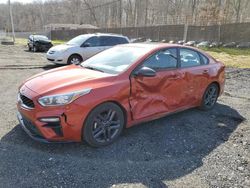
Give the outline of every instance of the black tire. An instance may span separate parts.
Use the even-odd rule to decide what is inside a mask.
[[[80,55],[74,54],[75,55],[71,55],[68,59],[67,64],[70,64],[68,65],[73,64],[78,64],[82,62],[82,57]]]
[[[88,144],[94,147],[99,147],[108,145],[114,142],[120,135],[124,127],[125,123],[124,114],[121,108],[117,105],[113,103],[109,102],[100,105],[95,108],[88,116],[85,122],[84,128],[83,131],[83,137]]]
[[[211,110],[215,105],[217,101],[219,94],[219,88],[217,84],[213,83],[209,85],[205,91],[203,95],[202,101],[201,104],[200,109],[204,110],[208,111],[206,110]]]
[[[36,46],[33,46],[33,52],[37,52],[38,50]]]

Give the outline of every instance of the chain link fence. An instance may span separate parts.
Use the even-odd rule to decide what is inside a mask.
[[[232,24],[219,25],[205,26],[180,25],[164,25],[144,27],[133,27],[111,28],[106,28],[91,30],[82,29],[78,30],[51,30],[51,39],[56,40],[68,40],[78,35],[83,34],[96,32],[107,33],[112,33],[121,34],[129,37],[130,38],[141,38],[150,39],[154,41],[161,41],[163,40],[168,41],[172,40],[176,41],[179,40],[183,40],[192,41],[190,40],[201,41],[205,40],[207,41],[230,42],[234,41],[237,42],[243,42],[245,41],[250,42],[250,23],[236,23]]]

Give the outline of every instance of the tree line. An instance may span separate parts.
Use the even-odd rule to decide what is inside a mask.
[[[33,3],[25,4],[16,2],[12,3],[13,18],[16,31],[38,31],[43,29],[46,24],[55,23],[90,24],[103,28],[118,27],[134,27],[141,26],[164,25],[170,24],[173,25],[181,24],[204,25],[208,25],[245,22],[250,22],[250,0],[69,0],[49,0],[45,1],[34,1]],[[10,30],[10,22],[8,4],[0,4],[0,29]]]

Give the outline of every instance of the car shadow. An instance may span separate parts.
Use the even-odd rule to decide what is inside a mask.
[[[91,186],[94,181],[96,187],[109,187],[114,184],[133,183],[140,183],[148,187],[167,187],[162,181],[173,180],[185,176],[203,165],[203,159],[219,146],[227,141],[232,132],[236,129],[241,122],[245,120],[235,109],[223,104],[217,104],[213,110],[209,111],[201,111],[197,109],[191,109],[156,120],[138,125],[124,131],[120,138],[112,145],[102,148],[92,148],[84,143],[56,144],[44,144],[33,141],[26,135],[19,125],[14,128],[1,139],[0,143],[6,143],[10,145],[20,146],[27,151],[32,150],[32,152],[42,152],[42,156],[50,156],[58,161],[52,168],[60,171],[61,175],[69,181],[79,183],[76,185],[87,185]],[[72,168],[76,172],[81,172],[81,173],[69,179]],[[44,162],[39,164],[39,154],[37,154],[36,165],[46,165]],[[94,177],[101,177],[97,180],[91,179],[91,174]],[[25,178],[21,173],[19,178]],[[60,180],[54,177],[55,182]],[[59,166],[63,163],[63,167]],[[24,160],[27,157],[23,156]],[[43,178],[38,176],[38,179]]]
[[[46,51],[36,51],[36,52],[28,50],[29,49],[25,49],[22,51],[26,52],[38,54],[43,54],[48,52]]]
[[[10,65],[0,66],[0,69],[10,70],[13,69],[19,70],[30,69],[39,69],[48,70],[61,67],[64,65],[48,64],[44,66],[38,65],[31,65],[25,64],[27,65]]]
[[[66,65],[52,64],[48,64],[42,67],[44,70],[49,70],[54,68],[58,68]]]

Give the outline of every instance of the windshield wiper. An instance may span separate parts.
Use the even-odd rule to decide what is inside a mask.
[[[95,67],[87,66],[81,66],[84,68],[97,71],[101,72],[105,72],[104,71]]]

